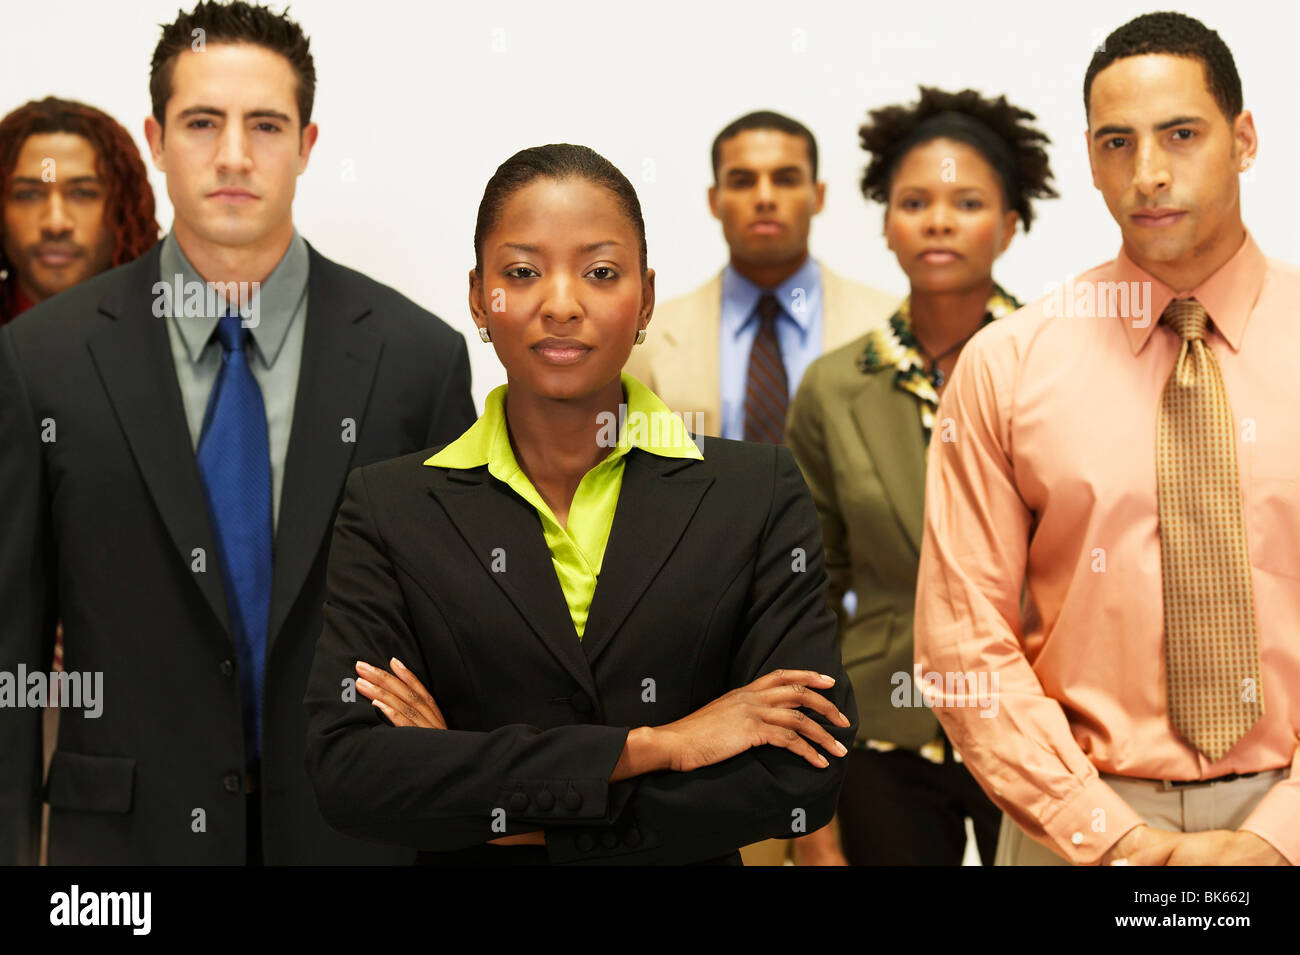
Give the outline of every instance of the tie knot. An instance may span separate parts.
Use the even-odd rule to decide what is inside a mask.
[[[761,321],[766,323],[771,322],[780,314],[781,308],[774,295],[767,293],[760,297],[757,308],[757,312]]]
[[[242,353],[250,333],[249,329],[243,325],[241,317],[236,311],[219,318],[216,334],[225,353],[238,352]]]
[[[1203,305],[1193,298],[1171,300],[1160,319],[1167,324],[1185,341],[1204,339],[1208,315]]]

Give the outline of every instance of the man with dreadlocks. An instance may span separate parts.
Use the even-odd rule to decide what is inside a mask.
[[[139,151],[126,130],[103,111],[78,102],[48,97],[19,107],[0,120],[0,298],[0,325],[44,300],[114,266],[134,260],[158,240],[154,198]]]

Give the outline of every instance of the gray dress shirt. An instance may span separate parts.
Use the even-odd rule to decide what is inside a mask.
[[[256,325],[250,323],[251,350],[256,354],[248,363],[261,390],[267,416],[272,486],[273,527],[277,526],[283,477],[301,362],[306,318],[309,259],[307,244],[296,231],[283,257],[260,287]],[[167,320],[171,348],[192,443],[197,452],[207,405],[221,365],[221,346],[214,335],[222,310],[194,317],[173,298],[172,317]],[[179,275],[182,289],[192,282],[207,286],[184,254],[172,232],[163,239],[160,260],[161,281],[174,289]]]

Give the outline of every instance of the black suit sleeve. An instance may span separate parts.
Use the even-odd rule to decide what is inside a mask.
[[[846,769],[844,758],[825,753],[830,765],[822,770],[784,748],[764,744],[723,762],[685,773],[659,772],[612,784],[614,802],[624,804],[612,837],[598,828],[547,830],[547,846],[552,861],[607,861],[632,864],[674,864],[718,856],[765,838],[789,838],[815,831],[831,821]],[[731,686],[740,687],[778,668],[813,670],[833,676],[837,683],[825,693],[850,720],[850,727],[833,726],[812,711],[804,712],[848,748],[855,737],[858,719],[852,686],[843,669],[835,638],[835,620],[829,608],[821,538],[812,499],[789,450],[775,445],[773,491],[730,678]]]
[[[411,628],[396,573],[372,519],[364,468],[349,475],[330,550],[324,620],[307,692],[308,734],[307,768],[327,823],[345,834],[432,851],[449,851],[483,844],[501,835],[533,831],[541,827],[518,816],[510,798],[518,791],[562,779],[581,797],[581,806],[570,818],[590,824],[612,820],[608,779],[624,748],[628,727],[581,725],[542,730],[526,725],[510,725],[483,732],[390,726],[363,695],[344,702],[340,675],[355,676],[355,660],[385,660],[394,653],[415,667],[423,657]],[[504,832],[491,828],[498,817],[507,823]]]
[[[425,446],[432,447],[446,444],[458,437],[473,424],[477,417],[471,390],[471,371],[465,339],[459,334],[453,333],[454,346],[442,378],[443,386],[432,413]]]
[[[40,448],[42,424],[36,420],[19,368],[11,328],[0,329],[0,501],[5,510],[0,548],[0,672],[16,683],[19,666],[49,674],[52,665],[55,629],[54,552],[49,517],[49,503]],[[16,700],[0,705],[0,864],[37,864],[38,860],[42,798],[41,792],[43,708],[16,706]],[[27,687],[16,685],[13,692],[24,694]],[[45,434],[57,440],[57,430]],[[57,429],[57,420],[48,424]]]

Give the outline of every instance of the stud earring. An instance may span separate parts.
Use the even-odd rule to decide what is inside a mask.
[[[478,331],[480,339],[485,343],[491,342],[491,336],[489,330],[485,327],[479,327]]]
[[[637,335],[635,340],[635,344],[639,345],[644,343],[646,336],[646,329],[643,328],[638,330]]]

